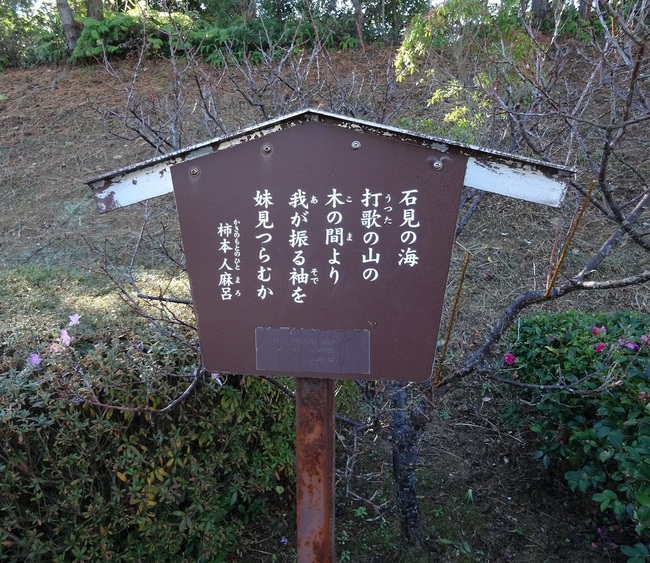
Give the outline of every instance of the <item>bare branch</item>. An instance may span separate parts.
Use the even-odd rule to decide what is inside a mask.
[[[155,409],[148,407],[131,407],[119,405],[107,404],[100,401],[97,397],[90,383],[80,367],[75,368],[82,376],[86,382],[86,388],[89,392],[92,398],[91,400],[82,398],[83,402],[90,405],[110,410],[114,410],[126,412],[144,413],[155,414],[163,414],[172,410],[187,398],[197,386],[199,379],[199,368],[195,369],[189,386],[177,397],[161,409]]]
[[[482,201],[489,193],[485,191],[473,190],[464,187],[461,200],[459,207],[461,210],[469,203],[460,220],[458,221],[455,232],[455,238],[458,238],[462,233],[467,224]]]
[[[618,289],[635,285],[639,285],[650,281],[650,270],[646,270],[641,273],[617,279],[601,281],[575,280],[568,281],[581,289],[597,290]]]
[[[574,382],[567,384],[539,384],[527,383],[507,378],[500,377],[490,373],[484,375],[494,381],[516,387],[542,391],[563,391],[575,395],[587,396],[601,393],[615,386],[620,384],[620,382],[609,377],[597,387],[593,389],[581,389],[580,386],[596,377],[600,374],[590,374],[585,376]]]

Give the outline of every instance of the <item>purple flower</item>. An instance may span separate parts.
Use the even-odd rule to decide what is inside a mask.
[[[66,329],[62,329],[60,333],[59,340],[62,345],[66,347],[69,347],[71,343],[71,338]]]
[[[282,543],[284,545],[288,544],[288,540],[287,538],[283,536],[280,541],[280,543]]]
[[[42,360],[38,354],[34,352],[29,355],[29,360],[28,358],[29,363],[33,366],[37,366],[41,364]]]
[[[646,344],[650,344],[650,336],[649,336],[645,334],[641,336],[641,338],[642,342]]]
[[[503,360],[506,364],[510,366],[514,365],[516,361],[516,357],[510,352],[509,352],[504,355]]]
[[[632,350],[637,350],[639,349],[639,345],[634,342],[621,338],[618,341],[618,342],[620,346],[626,347]]]
[[[592,335],[597,336],[602,333],[606,333],[606,327],[604,326],[599,327],[595,326],[594,325],[591,329],[591,331]]]
[[[81,315],[77,313],[76,313],[69,315],[70,323],[69,321],[69,326],[74,326],[79,324]]]
[[[598,354],[602,353],[606,346],[604,343],[598,343],[594,346],[596,353],[598,353]]]

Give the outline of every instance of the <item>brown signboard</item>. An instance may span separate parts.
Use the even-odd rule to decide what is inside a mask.
[[[175,165],[171,169],[205,368],[214,372],[329,378],[383,379],[416,381],[428,378],[432,370],[460,195],[468,158],[454,151],[445,152],[374,129],[366,129],[331,120],[327,122],[285,122],[274,129],[198,158]]]

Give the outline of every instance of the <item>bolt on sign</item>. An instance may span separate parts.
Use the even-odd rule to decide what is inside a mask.
[[[560,178],[568,169],[312,110],[306,110],[256,127],[223,140],[210,142],[90,181],[102,212],[166,192],[171,184],[175,194],[205,368],[210,371],[320,378],[384,379],[418,381],[429,377],[433,363],[461,190],[464,185],[559,206],[565,187]]]

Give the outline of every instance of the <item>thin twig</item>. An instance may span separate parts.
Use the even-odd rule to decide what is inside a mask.
[[[458,286],[454,299],[442,351],[441,352],[438,367],[434,376],[433,389],[437,388],[440,384],[443,365],[448,349],[454,322],[456,317],[457,309],[465,277],[471,257],[470,253],[466,252],[464,263],[462,268]]]
[[[102,408],[126,412],[146,413],[155,414],[163,414],[170,411],[186,399],[189,394],[194,390],[198,383],[199,379],[198,374],[200,369],[196,368],[194,371],[190,385],[175,399],[171,401],[168,405],[161,409],[155,409],[148,407],[129,407],[104,403],[98,400],[91,386],[89,389],[93,397],[93,400],[83,399],[85,403]],[[76,369],[86,379],[80,368]],[[88,388],[89,383],[86,382]]]
[[[547,283],[546,290],[543,296],[544,299],[548,297],[551,290],[556,280],[567,254],[569,248],[574,238],[582,218],[589,202],[594,189],[596,185],[595,179],[591,184],[589,189],[586,195],[583,199],[582,203],[575,217],[570,229],[566,240],[564,244],[555,268],[550,278]]]
[[[487,374],[488,378],[495,381],[517,387],[537,390],[542,391],[563,391],[575,395],[587,396],[600,393],[620,384],[620,381],[608,378],[600,385],[596,388],[592,389],[579,389],[578,387],[587,381],[597,376],[599,374],[590,374],[570,384],[541,384],[527,383],[505,378],[491,374]]]

